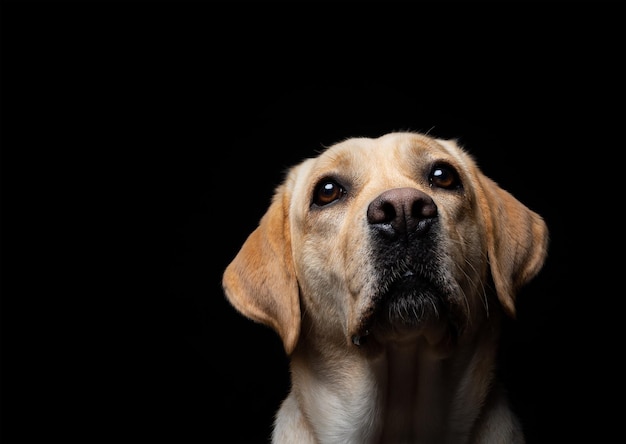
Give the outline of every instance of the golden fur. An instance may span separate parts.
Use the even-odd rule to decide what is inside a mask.
[[[522,430],[494,376],[501,314],[514,317],[516,292],[539,272],[547,254],[548,230],[543,219],[483,174],[471,156],[454,142],[411,132],[396,132],[374,139],[352,138],[333,145],[319,155],[292,167],[276,190],[268,210],[225,271],[222,284],[229,301],[240,313],[277,331],[290,358],[291,390],[277,413],[272,439],[274,443],[524,443]]]

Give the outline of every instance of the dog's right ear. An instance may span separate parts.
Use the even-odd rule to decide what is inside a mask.
[[[299,291],[292,258],[289,213],[290,193],[285,183],[277,188],[270,205],[256,229],[251,233],[234,259],[227,267],[223,275],[222,284],[226,295],[231,304],[241,313],[251,319],[273,328],[280,336],[287,354],[291,354],[297,343],[300,331],[300,314]]]

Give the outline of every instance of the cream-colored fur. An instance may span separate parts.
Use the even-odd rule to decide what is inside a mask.
[[[276,443],[524,443],[522,430],[494,376],[501,315],[515,316],[515,292],[537,274],[546,258],[548,231],[543,219],[481,173],[472,157],[454,142],[411,132],[396,132],[375,139],[359,138],[345,140],[291,168],[277,189],[268,210],[224,273],[223,286],[229,300],[243,315],[273,328],[280,336],[290,360],[291,390],[277,413],[272,439]]]

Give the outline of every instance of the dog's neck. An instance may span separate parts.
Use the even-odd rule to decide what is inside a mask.
[[[405,344],[389,344],[386,348],[384,356],[375,365],[375,380],[380,385],[384,395],[383,414],[384,422],[381,428],[381,442],[390,443],[403,442],[438,443],[454,443],[463,442],[471,433],[470,429],[480,411],[480,407],[485,400],[480,397],[487,392],[485,387],[470,386],[470,382],[477,380],[469,375],[473,372],[480,372],[479,368],[492,362],[494,356],[460,356],[454,355],[454,359],[443,357],[423,340]],[[468,412],[473,412],[473,416],[468,416]],[[483,385],[490,382],[482,380]],[[458,405],[461,401],[466,405]]]
[[[387,346],[383,357],[375,365],[376,380],[384,392],[384,425],[382,429],[382,442],[406,442],[409,434],[428,439],[419,439],[425,442],[433,442],[436,437],[435,432],[444,429],[442,426],[449,402],[450,393],[440,393],[445,387],[445,379],[441,374],[444,366],[442,361],[428,351],[422,344],[416,343],[409,344],[391,344]]]
[[[296,399],[304,418],[309,418],[309,428],[314,430],[320,442],[371,443],[422,442],[427,443],[457,443],[466,441],[480,412],[491,377],[477,379],[475,375],[491,375],[494,362],[493,347],[487,346],[463,355],[463,350],[473,350],[473,347],[461,347],[448,358],[421,337],[406,342],[385,344],[373,358],[357,348],[317,349],[308,345],[306,354],[297,352],[292,356],[291,371],[296,384],[302,391],[290,394],[293,403]],[[350,368],[351,372],[341,372],[346,368]]]

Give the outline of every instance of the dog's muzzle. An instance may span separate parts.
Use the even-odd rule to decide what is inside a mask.
[[[445,280],[442,274],[441,256],[438,252],[439,224],[438,209],[432,198],[423,191],[413,188],[398,188],[384,191],[370,203],[367,210],[367,221],[369,225],[374,269],[377,274],[377,286],[374,290],[369,308],[362,316],[358,333],[352,336],[352,342],[356,345],[362,345],[365,336],[375,330],[380,336],[390,329],[397,331],[423,326],[429,321],[441,318],[447,310]]]

